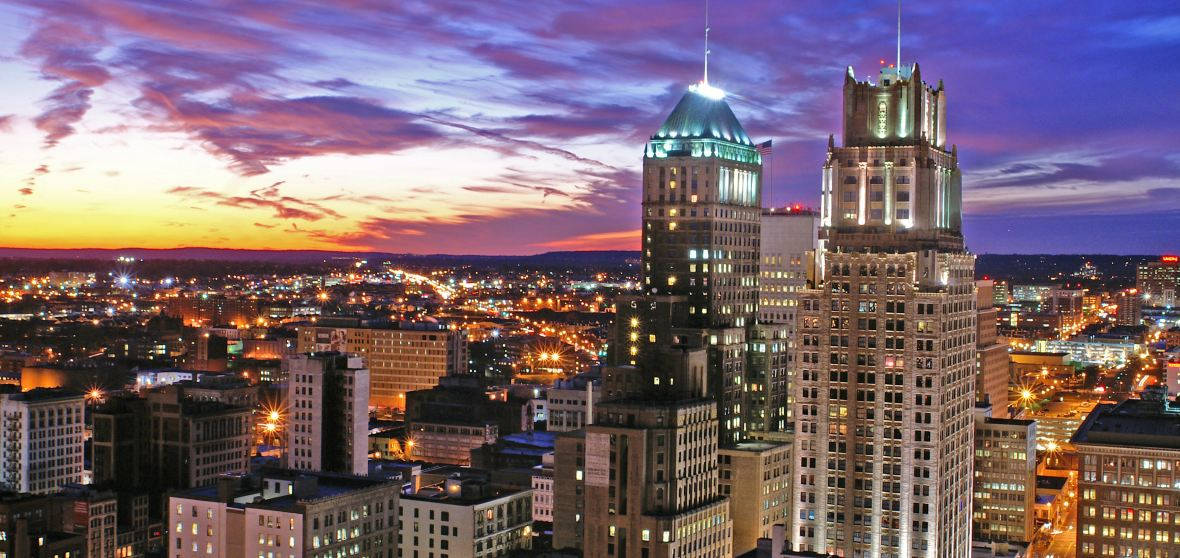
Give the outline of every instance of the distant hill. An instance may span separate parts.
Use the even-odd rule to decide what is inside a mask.
[[[129,256],[148,261],[197,261],[233,263],[314,264],[335,263],[341,260],[367,259],[372,263],[386,261],[421,266],[509,266],[614,267],[637,263],[641,257],[639,251],[560,251],[520,256],[494,255],[421,254],[303,250],[245,250],[193,247],[168,249],[127,248],[123,249],[40,249],[0,248],[0,258],[32,260],[77,261],[112,261],[119,256]],[[1141,262],[1157,259],[1154,255],[1133,256],[1065,254],[1061,255],[981,254],[977,261],[977,277],[989,276],[1017,281],[1048,282],[1064,280],[1086,262],[1091,262],[1108,278],[1133,280],[1136,266]]]

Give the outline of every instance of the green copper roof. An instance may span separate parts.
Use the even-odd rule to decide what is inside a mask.
[[[694,86],[684,95],[652,139],[697,138],[709,138],[727,141],[745,145],[754,145],[751,140],[724,99],[724,93],[705,85],[702,87]]]

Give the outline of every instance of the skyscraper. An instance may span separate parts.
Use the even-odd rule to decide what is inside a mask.
[[[793,548],[861,557],[963,557],[970,551],[976,313],[973,277],[974,257],[965,250],[961,229],[961,183],[956,150],[946,142],[946,95],[940,82],[936,88],[922,81],[917,63],[896,68],[882,68],[878,81],[858,81],[849,67],[843,90],[843,146],[831,139],[823,171],[819,265],[800,296],[795,350],[796,491],[799,495],[788,536]]]
[[[360,356],[332,352],[290,356],[282,362],[288,376],[287,401],[289,417],[287,461],[294,469],[364,475],[368,472],[369,371]]]
[[[707,392],[718,401],[722,443],[736,442],[742,438],[744,385],[747,366],[746,344],[749,329],[757,323],[761,206],[761,156],[728,105],[723,92],[702,82],[690,88],[646,145],[643,164],[643,254],[643,297],[622,297],[617,300],[612,364],[652,368],[655,348],[677,345],[705,348],[707,354]]]
[[[593,422],[578,436],[565,436],[558,444],[554,475],[555,544],[583,546],[584,556],[731,556],[732,523],[727,499],[718,492],[718,444],[742,439],[748,333],[757,325],[761,157],[724,99],[724,93],[702,82],[690,88],[645,148],[643,188],[643,295],[617,298],[610,365],[604,369],[602,402],[595,405]]]

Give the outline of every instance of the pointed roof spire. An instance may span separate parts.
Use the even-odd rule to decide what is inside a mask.
[[[896,66],[899,81],[901,78],[901,69],[902,65],[901,54],[901,27],[902,5],[901,0],[898,0],[897,19],[897,29]]]
[[[704,63],[703,84],[708,85],[708,65],[710,50],[708,44],[708,37],[710,29],[708,20],[709,18],[709,4],[708,0],[705,0],[705,15],[704,19],[705,23],[704,32]]]

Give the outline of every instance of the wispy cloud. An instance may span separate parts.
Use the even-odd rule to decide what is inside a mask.
[[[28,143],[42,145],[55,173],[23,177],[16,197],[63,187],[64,167],[81,166],[74,179],[113,182],[145,180],[132,171],[63,151],[86,135],[93,140],[157,141],[204,158],[220,174],[183,176],[183,188],[136,183],[134,187],[179,199],[178,212],[225,208],[243,211],[242,227],[254,237],[293,235],[317,244],[429,251],[516,251],[546,248],[548,243],[608,244],[637,226],[642,144],[702,69],[699,42],[703,7],[676,0],[563,2],[515,0],[479,4],[461,0],[294,2],[9,0],[22,6],[0,15],[17,19],[5,28],[28,30],[14,55],[32,70],[15,91],[43,91],[30,112],[0,116],[0,131],[25,133],[24,122],[37,131]],[[1180,105],[1159,100],[1180,78],[1167,46],[1177,42],[1173,2],[1114,3],[1087,0],[1066,13],[1046,3],[931,4],[907,8],[906,51],[918,57],[926,80],[946,79],[951,141],[959,146],[969,215],[1027,211],[1058,215],[1178,210],[1170,196],[1180,179],[1172,123],[1180,121]],[[776,139],[764,178],[766,203],[813,202],[827,134],[840,132],[840,86],[847,64],[863,78],[893,51],[879,30],[894,17],[890,2],[800,2],[786,8],[775,0],[748,0],[737,10],[713,10],[710,80],[730,92],[729,102],[753,137]]]

